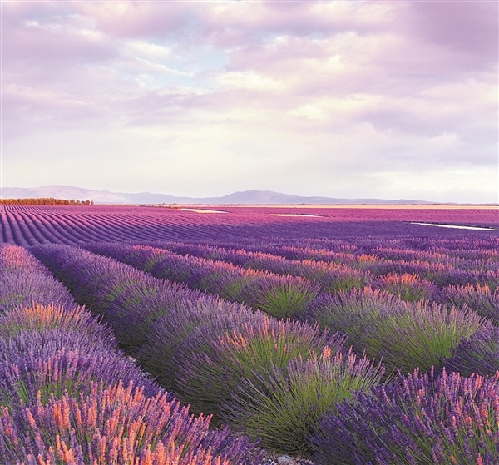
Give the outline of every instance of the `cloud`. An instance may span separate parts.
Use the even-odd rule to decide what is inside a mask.
[[[158,191],[190,195],[217,195],[250,188],[271,189],[306,195],[404,197],[403,192],[431,197],[432,180],[445,173],[497,171],[497,3],[483,2],[270,2],[91,2],[7,3],[3,5],[3,110],[5,158],[11,184],[21,185],[28,177],[19,163],[31,152],[47,169],[37,171],[41,184],[68,184],[67,178],[84,180],[91,187]],[[487,190],[476,173],[463,183],[461,173],[446,177],[445,190],[435,188],[435,195],[474,199],[489,200],[495,187]],[[137,167],[137,157],[147,161]],[[70,174],[71,166],[82,167]]]
[[[498,46],[498,15],[499,4],[495,2],[463,2],[437,1],[433,2],[410,2],[410,19],[408,18],[409,33],[416,39],[442,47],[453,55],[457,56],[462,60],[462,64],[472,70],[477,67],[493,70],[497,68]]]

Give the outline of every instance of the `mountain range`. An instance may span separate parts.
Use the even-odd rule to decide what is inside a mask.
[[[94,190],[70,186],[43,186],[36,188],[3,187],[2,194],[3,199],[32,198],[47,198],[81,200],[93,200],[95,204],[167,204],[212,205],[294,205],[301,204],[324,205],[349,204],[391,204],[395,205],[406,204],[434,204],[439,202],[420,200],[409,200],[403,199],[397,200],[375,199],[348,199],[317,196],[309,196],[291,195],[265,190],[256,190],[238,191],[231,194],[217,197],[196,198],[146,192],[136,193],[126,193],[103,190]]]

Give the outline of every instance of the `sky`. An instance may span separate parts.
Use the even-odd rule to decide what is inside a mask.
[[[197,197],[217,196],[250,189],[271,190],[289,194],[343,198],[412,199],[469,203],[498,203],[498,1],[234,1],[139,1],[49,2],[1,0],[1,182],[4,187],[33,187],[61,185],[125,192],[148,192]]]

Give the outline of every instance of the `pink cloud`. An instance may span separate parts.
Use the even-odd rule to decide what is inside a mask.
[[[444,48],[453,53],[461,56],[465,63],[471,68],[481,67],[491,70],[497,69],[498,47],[498,2],[448,2],[436,1],[434,2],[410,2],[410,14],[406,23],[409,27],[409,33],[419,40],[432,43]]]

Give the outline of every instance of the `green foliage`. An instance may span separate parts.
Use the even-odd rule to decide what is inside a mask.
[[[308,305],[318,293],[314,290],[308,289],[305,285],[289,282],[284,282],[273,286],[263,291],[261,299],[258,308],[272,316],[279,318],[293,318],[298,316],[306,310]]]
[[[330,348],[326,347],[320,355],[315,354],[305,359],[300,356],[289,361],[287,365],[276,366],[272,364],[268,370],[244,379],[239,385],[231,400],[223,405],[223,417],[233,428],[246,434],[253,438],[260,438],[265,446],[275,450],[295,454],[308,454],[307,438],[322,416],[326,413],[334,410],[337,403],[351,396],[353,391],[360,389],[364,390],[379,383],[384,370],[380,365],[372,366],[366,357],[359,359],[350,351],[346,354],[339,352],[333,354]]]
[[[463,338],[469,337],[488,322],[469,309],[458,309],[423,301],[417,302],[405,302],[386,292],[366,288],[362,292],[354,291],[324,298],[317,306],[315,313],[317,319],[323,326],[348,335],[348,341],[359,354],[364,350],[369,358],[382,360],[389,371],[402,370],[405,374],[417,367],[424,371],[429,370],[432,366],[441,367],[444,361],[451,356],[451,350],[457,346]]]
[[[244,378],[255,382],[273,367],[283,369],[294,359],[308,360],[314,353],[323,349],[327,344],[331,344],[335,351],[343,347],[344,337],[322,334],[317,326],[311,326],[289,321],[277,321],[266,318],[258,325],[245,324],[237,330],[227,331],[224,336],[210,341],[206,334],[193,334],[188,343],[179,349],[180,356],[178,360],[180,375],[176,391],[181,398],[188,399],[195,411],[213,412],[218,413],[222,402],[227,401]]]

